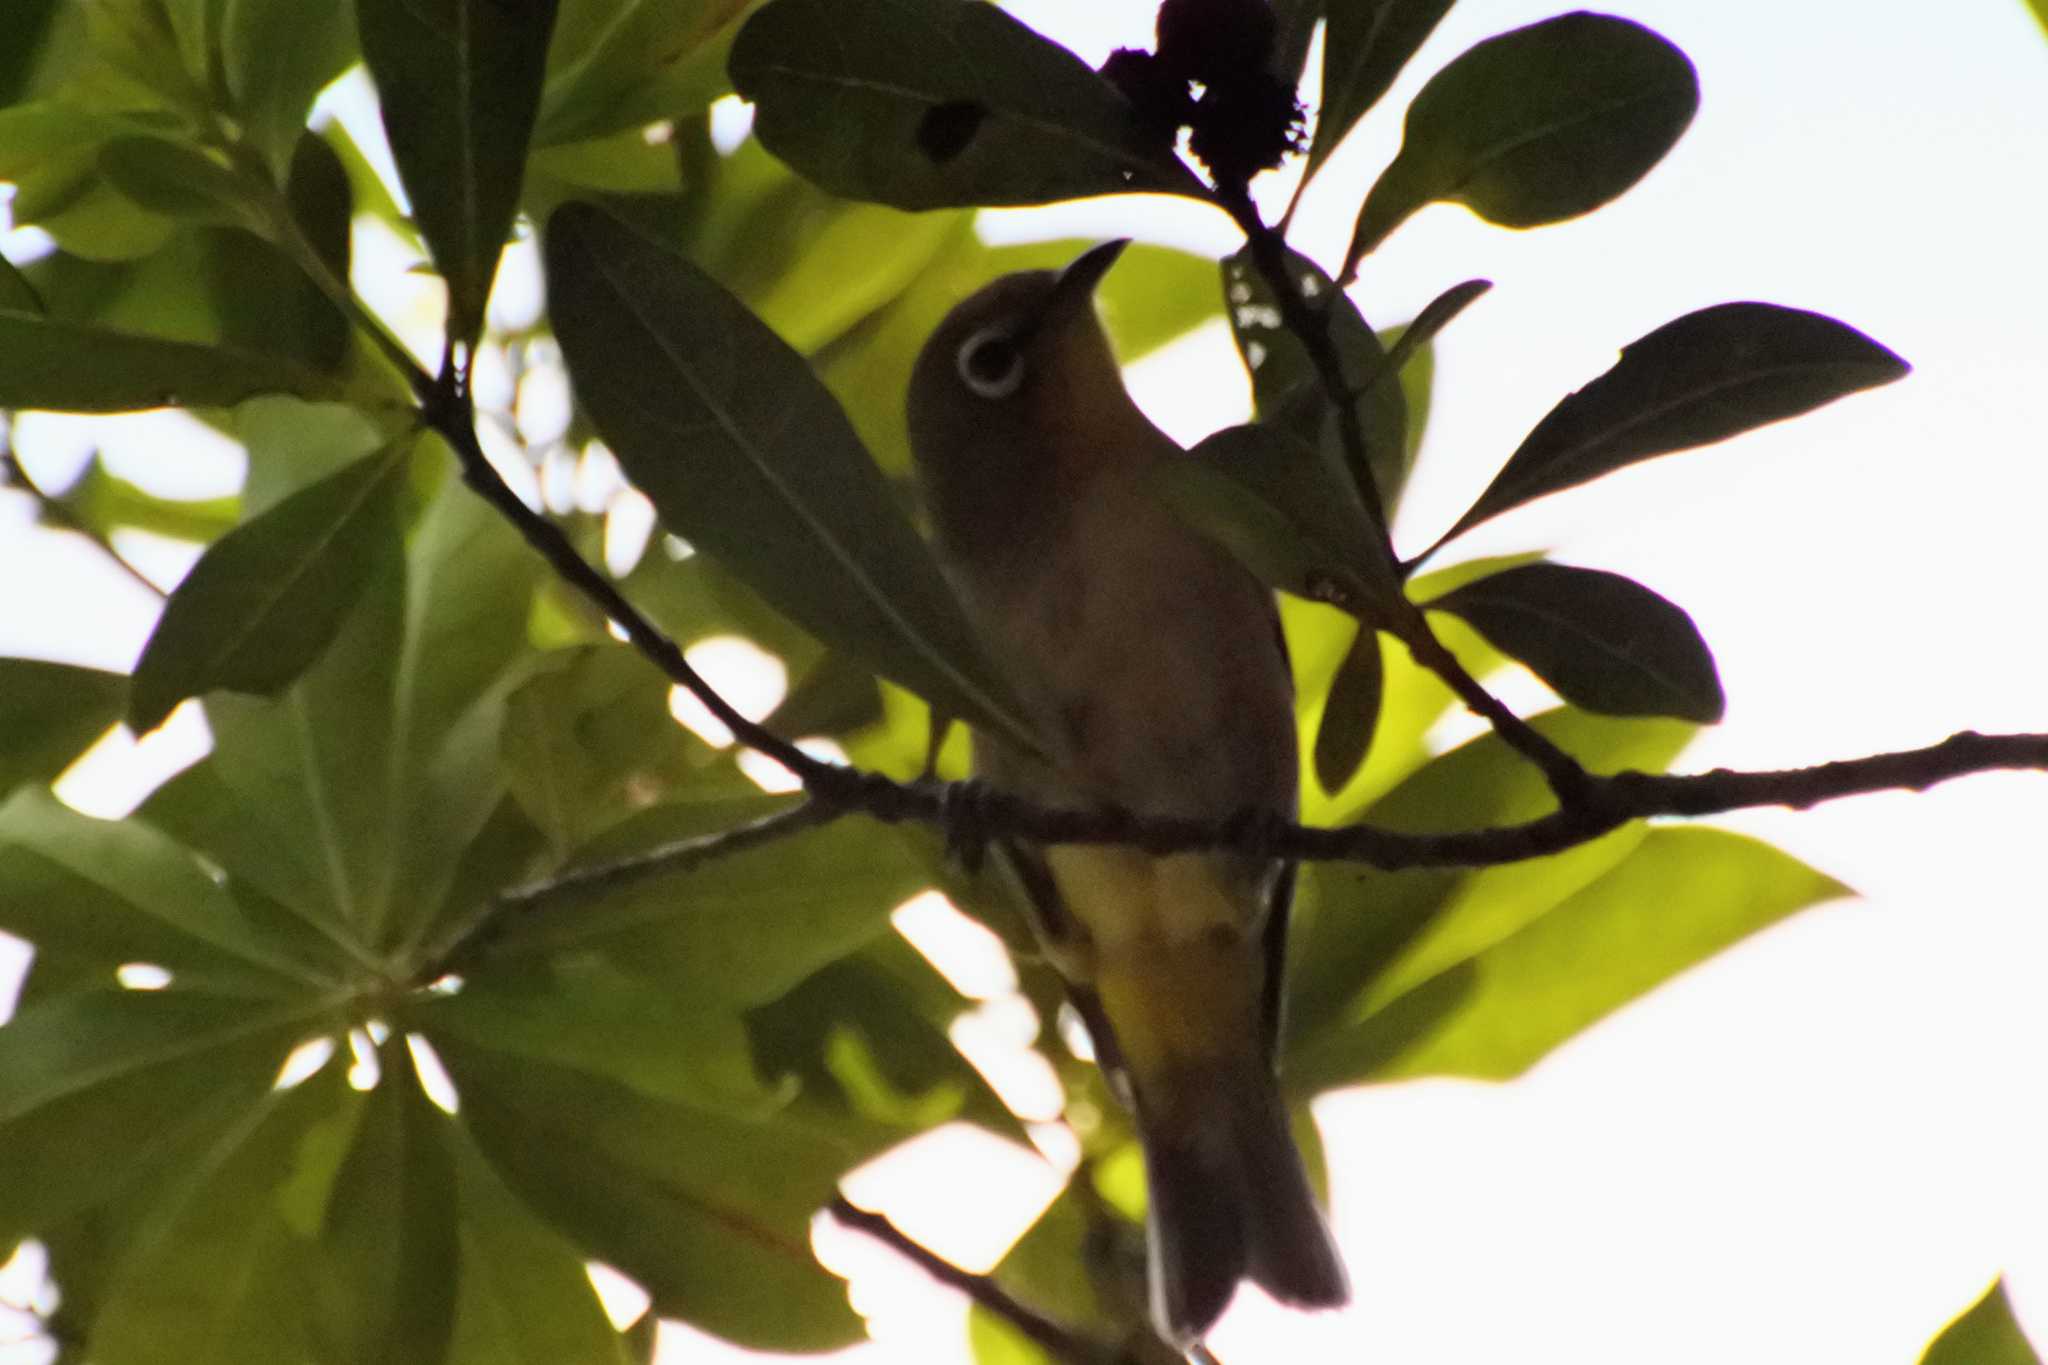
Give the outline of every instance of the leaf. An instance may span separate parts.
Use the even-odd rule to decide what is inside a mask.
[[[1847,893],[1847,888],[1766,844],[1719,829],[1662,827],[1650,830],[1624,861],[1562,903],[1450,971],[1471,971],[1473,988],[1423,1042],[1374,1074],[1380,1076],[1454,1076],[1503,1080],[1519,1075],[1558,1045],[1667,980],[1793,913]],[[1372,1031],[1371,1015],[1359,1030]]]
[[[1316,732],[1313,755],[1316,778],[1326,793],[1341,791],[1355,775],[1369,750],[1378,719],[1385,681],[1378,632],[1362,624],[1331,682]]]
[[[218,45],[228,94],[244,134],[263,156],[276,182],[287,180],[315,97],[349,65],[355,56],[355,37],[349,4],[305,5],[302,0],[226,0]]]
[[[833,194],[914,209],[990,204],[1033,204],[1117,192],[1161,191],[1202,195],[1202,186],[1165,144],[1147,135],[1120,94],[1075,57],[993,6],[946,0],[774,0],[749,18],[733,48],[729,68],[739,94],[757,104],[755,132],[769,149]]]
[[[350,1148],[333,1181],[320,1238],[314,1313],[329,1359],[431,1365],[447,1358],[454,1328],[459,1257],[455,1173],[444,1130],[450,1121],[425,1098],[403,1036],[395,1033],[379,1051],[381,1082],[365,1099]]]
[[[1560,402],[1529,434],[1490,485],[1443,539],[1449,539],[1514,506],[1587,482],[1637,461],[1710,443],[1815,409],[1851,393],[1894,381],[1909,372],[1905,361],[1864,335],[1824,315],[1762,303],[1728,303],[1704,309],[1668,322],[1625,348],[1615,366]]]
[[[1342,466],[1350,459],[1337,440],[1334,409],[1307,351],[1283,323],[1281,308],[1246,247],[1222,262],[1222,278],[1233,334],[1252,380],[1255,410],[1261,421],[1286,428],[1300,443],[1323,446],[1327,458]],[[1359,393],[1358,416],[1365,449],[1366,469],[1351,469],[1354,478],[1369,482],[1380,507],[1389,514],[1398,503],[1414,454],[1407,432],[1408,415],[1404,392],[1398,383],[1372,383],[1389,375],[1388,352],[1351,300],[1312,260],[1288,249],[1287,268],[1308,307],[1321,311],[1347,385]]]
[[[1659,715],[1711,724],[1722,717],[1725,701],[1711,652],[1685,611],[1631,579],[1604,571],[1540,562],[1503,570],[1424,604],[1462,617],[1504,653],[1525,663],[1566,701],[1589,711],[1612,715]]]
[[[158,338],[14,312],[0,312],[0,407],[22,407],[81,412],[120,412],[167,406],[230,406],[259,393],[289,393],[312,399],[340,397],[337,380],[274,356]]]
[[[1299,596],[1330,603],[1370,621],[1399,592],[1381,534],[1343,474],[1315,448],[1296,442],[1269,425],[1255,424],[1223,429],[1200,442],[1186,459],[1167,462],[1159,473],[1159,491],[1178,516],[1222,545],[1271,587]]]
[[[712,751],[671,717],[668,702],[670,684],[635,651],[612,644],[557,652],[536,676],[510,694],[500,745],[507,785],[537,827],[548,835],[560,859],[611,823],[659,800],[712,759]]]
[[[42,660],[0,658],[0,798],[24,783],[46,783],[55,779],[89,746],[118,721],[126,699],[127,680],[119,674]]]
[[[448,1356],[452,1365],[630,1365],[624,1339],[611,1327],[575,1248],[536,1219],[503,1184],[459,1127],[446,1134],[452,1144],[459,1187],[461,1272],[454,1339]]]
[[[46,312],[42,299],[35,288],[13,263],[0,257],[0,310],[40,315]]]
[[[1482,938],[1533,917],[1617,861],[1641,831],[1640,825],[1561,855],[1490,869],[1427,868],[1390,872],[1338,864],[1305,866],[1302,899],[1312,901],[1306,913],[1297,915],[1290,941],[1290,1033],[1304,1049],[1408,954],[1429,949],[1423,935],[1455,936],[1466,932],[1457,908],[1468,904]],[[1530,820],[1556,808],[1555,796],[1532,766],[1489,733],[1429,762],[1362,813],[1339,808],[1335,818],[1408,833],[1484,828]],[[1535,717],[1530,723],[1593,771],[1661,770],[1696,734],[1693,726],[1665,720],[1617,720],[1561,709]]]
[[[336,1076],[325,1073],[290,1091],[272,1091],[210,1149],[153,1210],[116,1269],[91,1332],[92,1359],[105,1365],[151,1365],[168,1360],[208,1361],[228,1365],[306,1360],[314,1353],[305,1306],[319,1283],[308,1249],[279,1206],[306,1159],[314,1130],[345,1115],[355,1096]]]
[[[299,967],[267,950],[249,931],[233,901],[186,850],[137,823],[96,820],[71,811],[42,788],[22,788],[0,808],[0,928],[51,951],[72,953],[114,966],[139,960],[213,983],[220,990],[246,997],[289,995],[305,987]]]
[[[811,973],[888,930],[888,913],[926,884],[923,869],[898,838],[886,835],[866,817],[850,817],[770,845],[719,857],[681,871],[649,873],[563,896],[509,924],[493,950],[508,954],[555,953],[571,947],[597,948],[627,971],[671,984],[678,978],[723,1001],[754,1005],[778,998]],[[671,811],[658,807],[610,832],[604,844],[585,852],[584,860],[595,863],[670,841]],[[691,819],[715,830],[738,822],[716,805]],[[648,840],[637,831],[651,827],[664,836]]]
[[[859,1338],[862,1321],[847,1306],[844,1284],[819,1267],[809,1248],[809,1220],[832,1196],[849,1155],[825,1139],[793,1126],[757,1123],[678,1105],[657,1103],[584,1074],[452,1041],[437,1046],[460,1092],[464,1123],[507,1186],[588,1254],[618,1268],[649,1291],[656,1314],[683,1319],[754,1350],[826,1350]]]
[[[569,204],[552,218],[546,242],[550,309],[579,397],[629,475],[652,499],[665,526],[722,562],[800,626],[955,713],[1030,745],[1030,734],[926,547],[910,526],[837,405],[797,355],[719,287],[687,263],[587,205]]]
[[[311,1030],[307,1007],[252,1006],[251,1000],[171,989],[153,992],[102,990],[65,995],[26,1005],[0,1032],[0,1241],[12,1242],[163,1176],[163,1159],[262,1100],[290,1048]]]
[[[102,456],[93,457],[77,480],[56,497],[72,517],[103,537],[120,527],[131,527],[174,539],[207,542],[222,536],[236,524],[241,500],[233,496],[192,500],[160,498],[109,470]]]
[[[1313,175],[1363,115],[1383,97],[1403,67],[1425,41],[1451,5],[1451,0],[1329,0],[1323,62],[1322,100],[1306,173]]]
[[[436,266],[449,285],[450,341],[468,346],[478,337],[497,264],[518,203],[557,0],[355,0],[362,53],[376,84],[390,149]]]
[[[743,15],[758,5],[758,0],[604,0],[592,4],[566,0],[560,15],[534,138],[536,147],[548,147],[641,128],[660,119],[680,119],[704,107],[727,90],[726,57]],[[577,29],[590,28],[589,40],[579,45]]]
[[[2003,1278],[1994,1282],[1976,1304],[1945,1327],[1921,1356],[1921,1365],[2040,1365],[2040,1357],[2026,1338],[2012,1310]]]
[[[310,666],[332,640],[376,570],[378,544],[394,535],[400,472],[412,443],[409,436],[304,489],[213,543],[171,595],[135,669],[129,723],[141,734],[155,729],[181,700],[220,688],[274,697]]]
[[[1628,190],[1658,162],[1686,129],[1698,104],[1698,86],[1691,63],[1675,46],[1642,25],[1614,17],[1579,12],[1549,19],[1477,44],[1432,78],[1409,107],[1401,150],[1367,195],[1345,258],[1344,275],[1414,212],[1431,201],[1452,200],[1505,227],[1531,227],[1587,213]]]
[[[737,1113],[766,1114],[781,1098],[762,1086],[737,1008],[686,975],[652,984],[592,955],[570,955],[547,963],[513,962],[511,971],[496,963],[469,974],[460,993],[419,1003],[406,1011],[407,1024],[437,1039],[451,1036],[502,1052],[579,1070],[625,1086],[651,1099],[680,1101]]]
[[[113,186],[140,207],[164,216],[189,222],[247,229],[261,236],[269,236],[270,222],[251,189],[234,171],[196,148],[160,137],[122,137],[109,142],[99,153],[99,168]]]

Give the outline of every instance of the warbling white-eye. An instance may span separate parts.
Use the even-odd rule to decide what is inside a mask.
[[[1094,289],[1126,244],[1111,241],[1059,271],[1022,272],[996,280],[953,309],[924,346],[913,371],[907,412],[914,463],[942,563],[1042,739],[1040,756],[977,733],[975,771],[992,785],[1062,807],[1116,806],[1143,814],[1218,819],[1253,811],[1295,815],[1298,759],[1289,668],[1272,594],[1223,550],[1176,519],[1154,492],[1158,467],[1185,454],[1130,399],[1094,309]],[[1130,846],[1064,845],[1045,848],[1000,844],[1031,902],[1035,931],[1089,1029],[1111,1085],[1131,1113],[1145,1152],[1151,1316],[1166,1339],[1183,1346],[1203,1336],[1247,1276],[1283,1302],[1316,1308],[1346,1301],[1346,1277],[1295,1148],[1274,1068],[1292,867],[1235,853],[1204,852],[1155,857]]]

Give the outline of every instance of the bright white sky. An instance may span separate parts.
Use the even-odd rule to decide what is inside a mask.
[[[1929,742],[1959,728],[2048,731],[2048,646],[2040,630],[2048,464],[2041,394],[2048,362],[2048,43],[2018,0],[1969,3],[1632,0],[1611,6],[1676,40],[1701,69],[1701,113],[1671,158],[1621,201],[1579,223],[1513,234],[1446,207],[1416,217],[1370,261],[1356,297],[1375,323],[1399,322],[1451,282],[1484,275],[1497,286],[1438,343],[1438,403],[1399,537],[1412,550],[1453,519],[1549,405],[1608,366],[1618,346],[1692,307],[1749,297],[1821,310],[1866,330],[1916,365],[1909,380],[1721,447],[1672,458],[1502,519],[1455,549],[1461,555],[1550,546],[1560,559],[1631,573],[1689,609],[1716,650],[1731,704],[1684,765],[1778,767]],[[2043,838],[2048,778],[2013,775],[1725,822],[1772,839],[1867,893],[1764,934],[1590,1031],[1513,1085],[1403,1084],[1329,1097],[1318,1108],[1334,1166],[1334,1218],[1358,1294],[1355,1308],[1312,1320],[1242,1301],[1212,1343],[1225,1361],[1529,1362],[1903,1365],[2001,1270],[2040,1340],[2048,1343],[2048,1007]],[[915,1234],[977,1268],[992,1263],[1058,1181],[1037,1155],[950,1131],[863,1177],[856,1198],[886,1201]],[[5,646],[125,667],[148,629],[148,600],[74,544],[28,529],[21,499],[0,497],[0,582],[77,587],[30,614],[18,589],[0,620]],[[1398,144],[1398,112],[1428,74],[1479,38],[1559,12],[1534,0],[1471,0],[1453,11],[1382,109],[1343,149],[1305,203],[1295,242],[1327,263],[1341,250],[1358,197]],[[879,1340],[848,1359],[962,1360],[961,1301],[857,1238],[820,1231],[827,1259],[850,1270]],[[1131,385],[1162,425],[1187,440],[1245,414],[1245,385],[1218,327],[1136,367]],[[1228,227],[1194,206],[1121,203],[996,216],[991,235],[1130,232],[1222,253],[1236,245]],[[1097,62],[1115,45],[1149,45],[1151,0],[1015,0],[1009,7]],[[664,1362],[749,1358],[685,1331],[668,1331]],[[996,1000],[966,1032],[1015,1046],[1016,1010]]]

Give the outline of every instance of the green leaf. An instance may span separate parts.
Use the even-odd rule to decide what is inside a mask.
[[[446,1134],[453,1144],[459,1188],[461,1277],[450,1365],[630,1365],[625,1341],[610,1325],[575,1248],[540,1222],[507,1190],[460,1128]]]
[[[271,223],[250,186],[227,166],[191,146],[156,137],[122,137],[109,142],[99,153],[99,168],[113,186],[140,207],[166,217],[196,223],[241,228],[268,237]]]
[[[1451,1076],[1504,1080],[1521,1074],[1555,1047],[1634,999],[1755,932],[1812,905],[1844,895],[1848,889],[1765,843],[1716,829],[1665,827],[1650,830],[1624,861],[1541,916],[1447,971],[1471,974],[1471,987],[1457,1007],[1425,1039],[1375,1074],[1383,1076]],[[1371,1033],[1375,1016],[1367,1016],[1358,1032]]]
[[[1395,872],[1338,864],[1305,866],[1302,879],[1306,913],[1298,914],[1290,939],[1290,1033],[1305,1047],[1408,953],[1429,950],[1424,934],[1461,939],[1468,921],[1479,920],[1471,932],[1484,936],[1537,915],[1613,864],[1642,833],[1639,825],[1564,854],[1490,869],[1426,868]],[[1332,813],[1339,822],[1360,819],[1376,827],[1412,833],[1484,828],[1527,821],[1555,809],[1555,797],[1533,767],[1490,733],[1441,756],[1415,772],[1362,813],[1342,808]],[[1666,720],[1620,720],[1561,709],[1533,718],[1531,724],[1593,771],[1660,770],[1692,739],[1695,727]]]
[[[182,699],[220,688],[274,697],[311,665],[336,635],[377,568],[378,546],[394,535],[400,472],[413,441],[408,437],[304,489],[213,543],[171,595],[136,667],[128,720],[139,733],[155,729]]]
[[[163,1176],[163,1160],[263,1099],[288,1051],[311,1030],[307,1007],[253,1006],[250,1000],[170,989],[154,992],[104,990],[58,996],[25,1006],[0,1032],[0,1241],[12,1242]]]
[[[273,954],[251,934],[234,902],[187,851],[138,823],[96,820],[73,812],[39,787],[20,789],[0,810],[0,928],[54,951],[74,953],[112,966],[142,961],[213,983],[218,989],[243,996],[285,996],[305,987],[298,966]]]
[[[582,1073],[451,1041],[437,1047],[460,1091],[463,1122],[507,1185],[586,1253],[620,1269],[651,1293],[655,1313],[680,1318],[749,1348],[786,1351],[830,1349],[860,1337],[862,1321],[847,1306],[844,1285],[817,1265],[809,1247],[809,1224],[814,1212],[830,1200],[850,1154],[811,1131],[652,1101]]]
[[[456,1311],[458,1246],[455,1170],[444,1133],[450,1121],[424,1097],[403,1036],[395,1034],[380,1050],[381,1082],[365,1100],[352,1145],[334,1180],[321,1233],[314,1315],[330,1360],[433,1365],[448,1358]]]
[[[0,312],[0,407],[24,407],[83,412],[119,412],[167,406],[230,406],[254,395],[281,392],[312,399],[341,397],[337,380],[275,356],[169,340],[14,312]]]
[[[1115,192],[1164,191],[1201,196],[1202,186],[1164,144],[1147,135],[1123,97],[1075,57],[995,7],[949,0],[774,0],[749,19],[733,48],[729,68],[739,93],[757,104],[755,132],[772,152],[833,193],[913,209],[989,204],[1034,204]]]
[[[448,1037],[584,1072],[621,1084],[650,1099],[680,1101],[737,1113],[766,1114],[781,1098],[761,1085],[738,1009],[689,975],[653,984],[590,955],[572,955],[540,965],[522,961],[470,973],[458,994],[417,1004],[406,1012],[407,1023],[436,1039]]]
[[[46,783],[55,779],[89,746],[118,721],[126,699],[127,680],[119,674],[40,660],[0,658],[0,798],[26,782]]]
[[[1385,680],[1378,632],[1362,624],[1331,682],[1316,732],[1313,756],[1317,780],[1327,794],[1341,791],[1357,772],[1369,749],[1379,715]]]
[[[1451,6],[1452,0],[1329,0],[1323,63],[1322,102],[1308,160],[1308,175],[1318,169],[1363,115],[1375,106]]]
[[[362,53],[375,81],[392,154],[437,268],[449,285],[450,340],[467,345],[478,337],[498,260],[517,206],[557,3],[550,0],[355,0]]]
[[[226,0],[218,42],[226,85],[238,121],[249,141],[260,151],[279,184],[287,180],[314,98],[349,65],[356,54],[350,4],[336,3],[308,5],[301,0]]]
[[[2040,1356],[2026,1338],[2012,1310],[2003,1278],[1995,1281],[1975,1305],[1953,1321],[1931,1342],[1921,1360],[1921,1365],[2040,1365]]]
[[[729,89],[725,59],[742,18],[758,0],[564,0],[534,136],[536,147],[548,147],[642,128],[659,119],[679,119],[701,109]]]
[[[1283,323],[1281,309],[1246,246],[1222,263],[1223,284],[1234,337],[1252,379],[1255,409],[1261,421],[1285,428],[1301,443],[1323,446],[1327,458],[1343,466],[1349,459],[1337,438],[1334,409],[1306,350]],[[1288,249],[1287,268],[1308,305],[1322,314],[1347,384],[1358,393],[1358,416],[1365,447],[1366,469],[1352,469],[1354,478],[1369,480],[1381,508],[1390,515],[1406,482],[1414,451],[1408,437],[1407,401],[1399,383],[1372,382],[1389,377],[1388,352],[1349,298],[1311,259]]]
[[[1029,733],[925,546],[912,529],[837,405],[796,354],[711,280],[680,259],[589,206],[571,203],[556,212],[546,237],[550,310],[580,398],[628,473],[653,501],[665,526],[724,563],[794,622],[945,708],[1029,744]]]
[[[531,909],[494,941],[493,950],[509,954],[550,953],[573,947],[601,948],[620,967],[663,983],[681,979],[722,1000],[750,1005],[776,999],[814,971],[888,930],[888,913],[926,884],[922,866],[901,841],[863,817],[851,817],[770,845],[719,857],[682,871],[648,873],[589,889],[563,893],[556,902]],[[669,841],[672,813],[657,807],[617,828],[583,857],[594,863]],[[716,829],[736,822],[716,806],[691,818]],[[646,841],[637,831],[652,827],[665,836]]]
[[[306,1309],[320,1282],[310,1251],[284,1212],[290,1187],[318,1145],[312,1134],[344,1117],[356,1098],[336,1076],[325,1073],[290,1091],[273,1092],[251,1108],[245,1120],[215,1143],[152,1211],[114,1273],[91,1333],[92,1359],[105,1365],[153,1365],[168,1360],[217,1362],[221,1365],[268,1365],[311,1358],[315,1348]]]
[[[1196,446],[1188,459],[1169,462],[1159,471],[1159,491],[1177,515],[1227,549],[1266,583],[1282,591],[1336,605],[1369,621],[1381,615],[1381,608],[1399,593],[1384,539],[1344,474],[1318,448],[1295,441],[1278,429],[1263,423],[1219,430]]]
[[[1813,410],[1843,396],[1897,380],[1910,369],[1899,357],[1864,335],[1827,316],[1769,304],[1747,302],[1717,305],[1674,319],[1626,347],[1614,367],[1564,399],[1533,429],[1485,491],[1443,540],[1537,497],[1587,482],[1637,461],[1722,440],[1732,435]]]
[[[46,312],[42,299],[34,287],[18,268],[0,256],[0,310],[41,315]]]
[[[56,497],[68,514],[103,537],[119,527],[132,527],[170,538],[209,543],[233,528],[238,518],[240,499],[233,496],[192,500],[160,498],[109,470],[103,458],[97,455],[88,462],[83,475]]]
[[[610,824],[658,800],[714,759],[715,753],[673,719],[667,702],[671,684],[634,650],[613,644],[562,650],[541,665],[542,671],[510,695],[500,745],[508,787],[535,825],[548,835],[559,859]]]
[[[1602,571],[1541,562],[1504,570],[1424,603],[1464,618],[1502,652],[1525,663],[1565,700],[1586,710],[1611,715],[1660,715],[1708,724],[1720,720],[1725,702],[1712,654],[1687,613],[1629,578]]]
[[[1532,227],[1587,213],[1628,190],[1659,161],[1688,126],[1699,101],[1696,76],[1686,55],[1649,29],[1624,19],[1579,12],[1530,25],[1475,45],[1429,81],[1407,112],[1402,149],[1368,194],[1346,254],[1344,274],[1420,207],[1438,199],[1462,203],[1489,221],[1511,227]]]

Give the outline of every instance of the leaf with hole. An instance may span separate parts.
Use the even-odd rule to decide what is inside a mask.
[[[802,359],[717,284],[687,262],[588,205],[569,204],[551,219],[546,246],[551,312],[579,397],[630,477],[651,497],[665,527],[719,560],[795,623],[945,708],[1033,747],[1028,728],[937,567],[836,403]]]
[[[947,0],[774,0],[749,19],[735,44],[729,65],[738,93],[757,104],[755,132],[769,149],[832,193],[914,209],[970,205],[1024,205],[1118,192],[1163,191],[1201,196],[1203,187],[1166,144],[1146,134],[1124,97],[1071,53],[1041,37],[995,6]]]
[[[1582,215],[1618,196],[1646,175],[1684,132],[1698,104],[1698,85],[1690,60],[1661,36],[1629,20],[1581,12],[1549,19],[1477,44],[1432,78],[1409,107],[1401,150],[1367,195],[1345,257],[1345,275],[1415,211],[1434,200],[1460,202],[1489,221],[1511,227],[1531,227]]]
[[[1722,718],[1725,702],[1712,654],[1688,615],[1666,599],[1619,574],[1540,561],[1512,568],[1468,584],[1423,604],[1462,617],[1504,653],[1528,665],[1566,701],[1590,711],[1612,715],[1659,715],[1709,724]]]
[[[1564,399],[1530,432],[1496,477],[1443,540],[1535,498],[1587,482],[1644,459],[1715,442],[1748,430],[1814,410],[1839,398],[1902,378],[1910,369],[1903,360],[1869,337],[1825,315],[1765,303],[1740,302],[1717,305],[1672,320],[1626,347],[1614,367]]]

